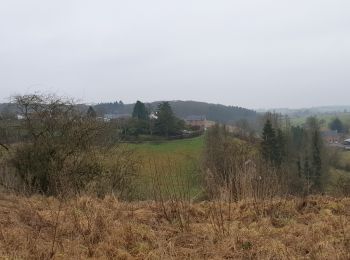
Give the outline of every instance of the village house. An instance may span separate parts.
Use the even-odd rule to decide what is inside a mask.
[[[328,131],[323,131],[322,130],[321,135],[323,139],[326,143],[337,143],[341,142],[341,134],[339,134],[337,130],[326,130]]]
[[[129,114],[104,114],[104,117],[103,118],[105,122],[107,122],[120,119],[127,119],[131,117],[131,115]]]
[[[197,127],[202,130],[206,130],[216,124],[214,123],[216,122],[207,120],[205,116],[201,115],[189,115],[191,116],[187,116],[185,119],[186,124],[193,127]]]
[[[347,150],[350,150],[350,138],[343,141],[344,148]]]

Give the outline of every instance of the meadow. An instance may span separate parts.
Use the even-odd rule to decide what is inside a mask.
[[[340,113],[321,114],[315,116],[320,120],[321,126],[321,127],[326,128],[331,121],[337,117],[344,123],[348,125],[350,125],[350,113],[348,112],[346,113],[342,112],[338,112]],[[291,121],[292,125],[298,125],[300,126],[304,124],[309,116],[302,116],[298,117],[291,117]]]
[[[151,142],[147,142],[138,144],[130,144],[130,148],[134,148],[144,156],[148,157],[152,154],[169,154],[178,153],[178,154],[199,156],[204,145],[204,137],[202,136],[193,138],[168,141]]]
[[[136,157],[140,159],[141,165],[140,172],[135,183],[137,199],[154,199],[153,189],[155,185],[164,192],[164,196],[168,196],[172,193],[184,192],[188,193],[187,195],[193,199],[201,195],[201,179],[200,175],[201,157],[204,145],[204,136],[194,138],[159,142],[149,142],[138,144],[129,144],[129,148],[134,150]],[[186,191],[180,190],[186,187]]]
[[[133,149],[136,155],[140,160],[141,164],[141,168],[135,182],[135,199],[142,200],[155,199],[153,189],[155,185],[154,180],[156,179],[158,183],[156,183],[157,188],[162,191],[163,195],[168,198],[173,194],[177,194],[182,192],[186,192],[190,200],[200,199],[203,194],[202,185],[201,168],[201,158],[204,146],[204,135],[196,138],[169,141],[155,142],[149,142],[137,144],[128,144],[129,148]],[[350,178],[350,151],[338,150],[338,168],[332,167],[330,173],[330,177],[327,186],[327,191],[331,194],[337,193],[337,182],[340,177]]]

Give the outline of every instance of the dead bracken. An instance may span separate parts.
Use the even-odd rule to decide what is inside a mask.
[[[235,203],[220,202],[222,218],[218,224],[218,218],[212,217],[215,201],[195,203],[184,207],[182,214],[188,216],[186,228],[180,225],[176,217],[170,221],[164,215],[161,204],[154,202],[122,202],[111,196],[101,199],[84,196],[62,201],[49,197],[35,196],[28,198],[21,196],[2,194],[0,198],[0,255],[6,259],[16,259],[20,258],[31,259],[82,259],[90,257],[96,259],[301,259],[350,259],[350,198],[338,198],[323,196],[315,196],[303,198],[272,199],[264,203],[246,200]]]

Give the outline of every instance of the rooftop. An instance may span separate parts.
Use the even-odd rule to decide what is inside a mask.
[[[338,131],[336,130],[330,130],[326,131],[324,131],[320,134],[324,137],[334,137],[338,136]]]
[[[202,121],[206,120],[206,117],[203,115],[192,115],[188,116],[184,119],[187,121]]]

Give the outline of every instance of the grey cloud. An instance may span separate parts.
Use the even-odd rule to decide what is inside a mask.
[[[327,1],[323,0],[295,1],[283,0],[213,1],[205,0],[187,1],[183,0],[173,1],[102,1],[73,0],[53,1],[36,0],[30,1],[11,0],[0,2],[0,95],[3,100],[14,93],[23,93],[35,90],[52,91],[82,99],[87,102],[122,100],[132,102],[138,99],[149,101],[163,99],[190,99],[256,108],[261,107],[298,107],[337,104],[349,104],[350,60],[350,2],[346,0]]]

